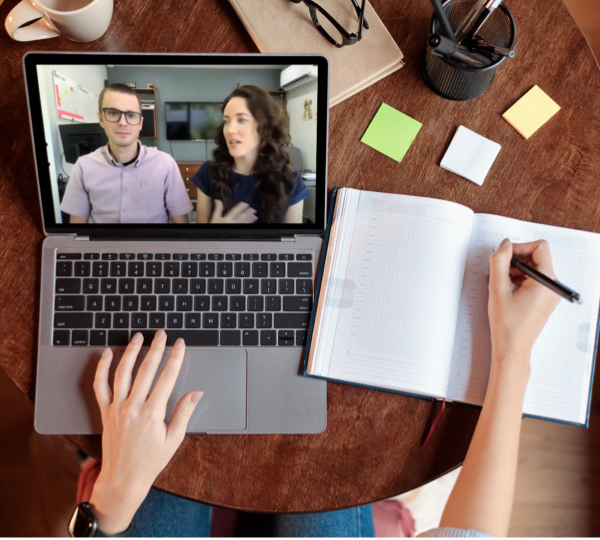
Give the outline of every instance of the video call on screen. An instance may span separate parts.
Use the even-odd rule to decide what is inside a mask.
[[[223,191],[214,188],[214,163],[227,164],[219,185],[227,184],[229,195],[226,211],[232,212],[244,205],[255,212],[255,223],[287,223],[310,224],[315,222],[317,151],[317,67],[309,65],[200,66],[45,65],[37,67],[45,141],[47,146],[52,199],[56,224],[137,224],[212,223],[215,202]],[[255,119],[250,109],[258,107],[260,117],[264,103],[278,113],[288,137],[287,145],[271,140],[266,151],[261,152],[265,142],[261,131],[272,128],[268,120]],[[223,114],[224,101],[235,89],[250,87],[263,90],[268,97],[252,106],[242,97],[232,98]],[[262,198],[266,186],[277,196],[277,210],[269,211]],[[264,157],[273,153],[285,156],[286,176],[279,174],[282,164],[271,166],[272,159]],[[126,85],[132,92],[111,89],[114,84]],[[256,169],[270,171],[266,183]],[[102,106],[98,99],[106,86]]]

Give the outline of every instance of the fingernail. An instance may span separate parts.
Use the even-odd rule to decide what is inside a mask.
[[[155,339],[160,339],[158,340],[165,338],[166,334],[164,330],[161,329],[157,331],[155,335]]]
[[[107,357],[111,352],[111,349],[107,347],[108,348],[105,348],[103,352],[102,357],[103,358]]]
[[[132,339],[132,343],[133,342],[137,343],[143,340],[143,335],[139,332],[137,333],[136,333]]]
[[[201,391],[195,391],[191,398],[191,402],[194,403],[198,403],[201,398],[203,397],[204,393]]]
[[[501,242],[499,247],[504,248],[509,246],[511,242],[510,241],[508,238],[506,238]]]
[[[183,339],[182,338],[178,338],[174,344],[175,349],[176,348],[180,348],[183,347],[185,343]]]

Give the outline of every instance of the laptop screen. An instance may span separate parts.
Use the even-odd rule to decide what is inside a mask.
[[[328,108],[328,69],[325,57],[301,55],[198,55],[59,53],[29,53],[24,60],[37,170],[46,232],[163,233],[168,236],[180,230],[205,236],[215,232],[248,235],[310,233],[324,230],[325,214]]]

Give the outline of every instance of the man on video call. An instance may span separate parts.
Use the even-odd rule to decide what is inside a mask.
[[[136,92],[123,84],[115,83],[105,87],[99,95],[99,121],[105,132],[109,141],[107,145],[79,158],[74,166],[66,188],[61,207],[62,211],[70,214],[70,223],[165,223],[188,223],[188,214],[193,208],[176,163],[169,154],[141,145],[139,138],[143,123],[141,103]]]

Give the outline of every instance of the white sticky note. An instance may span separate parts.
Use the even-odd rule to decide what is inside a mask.
[[[481,186],[483,183],[502,146],[468,129],[463,126],[459,126],[440,164],[441,167],[465,178]]]

